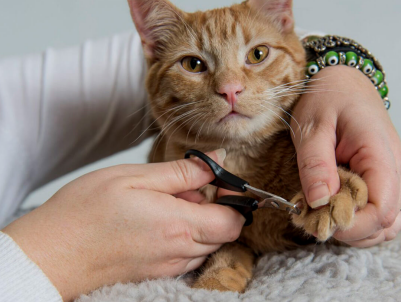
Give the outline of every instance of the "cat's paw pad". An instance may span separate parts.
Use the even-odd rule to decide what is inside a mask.
[[[194,288],[212,290],[225,291],[244,292],[248,282],[251,277],[245,268],[238,266],[240,267],[232,268],[228,267],[220,268],[210,271],[206,274],[200,276],[192,286]]]
[[[320,209],[314,210],[309,207],[306,201],[305,195],[301,192],[294,197],[291,202],[298,205],[301,210],[301,214],[292,216],[293,223],[297,226],[302,228],[309,234],[313,235],[320,241],[325,241],[331,237],[337,229],[346,230],[353,226],[353,219],[356,211],[363,208],[367,204],[368,192],[365,182],[360,177],[353,173],[340,168],[338,170],[341,186],[339,193],[331,197],[328,205]]]

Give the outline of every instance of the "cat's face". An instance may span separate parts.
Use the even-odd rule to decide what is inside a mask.
[[[303,76],[305,63],[304,51],[293,30],[291,0],[252,0],[226,8],[190,14],[182,12],[166,1],[162,0],[129,0],[133,17],[142,39],[149,66],[147,85],[154,116],[167,137],[189,144],[215,145],[232,146],[246,142],[251,144],[267,138],[279,130],[284,128],[282,118],[288,119],[283,109],[288,109],[296,99],[298,94],[291,90]]]

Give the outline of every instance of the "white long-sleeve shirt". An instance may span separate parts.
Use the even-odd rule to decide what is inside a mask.
[[[13,215],[30,192],[44,184],[60,176],[92,162],[133,146],[132,142],[144,131],[149,123],[146,91],[144,85],[146,66],[142,51],[140,38],[136,31],[97,41],[89,41],[80,46],[62,50],[48,50],[41,54],[18,58],[12,58],[0,61],[0,228],[5,225],[6,221]],[[31,262],[7,235],[0,233],[0,302],[35,301],[61,301],[61,297],[39,268]],[[146,134],[140,138],[147,138]]]
[[[62,50],[48,50],[41,54],[18,58],[12,58],[0,61],[0,229],[17,210],[29,193],[47,182],[87,164],[133,146],[132,142],[144,131],[151,122],[144,83],[146,65],[143,57],[140,38],[136,31],[97,41],[89,41],[80,46]],[[30,260],[10,237],[0,232],[0,302],[13,302],[62,301],[61,296],[41,270]],[[144,139],[151,133],[149,131],[140,138]],[[298,31],[301,38],[306,33]]]

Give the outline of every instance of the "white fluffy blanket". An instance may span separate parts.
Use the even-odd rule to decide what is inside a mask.
[[[373,301],[385,302],[394,301],[401,301],[401,235],[393,241],[367,249],[361,249],[319,245],[282,253],[273,253],[267,254],[260,259],[254,270],[255,275],[244,294],[240,294],[229,292],[222,293],[217,291],[195,290],[188,287],[184,278],[149,281],[136,284],[120,284],[95,291],[89,296],[83,296],[77,301],[82,302],[131,302],[135,301],[174,302],[204,301],[226,302],[245,301],[249,302],[270,301],[278,302],[293,301],[299,302],[314,301],[318,302]]]

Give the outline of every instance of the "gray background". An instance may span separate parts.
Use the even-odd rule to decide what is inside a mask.
[[[126,0],[42,0],[38,1],[26,0],[0,0],[0,59],[9,56],[22,55],[34,52],[39,52],[49,47],[60,48],[78,44],[88,39],[94,39],[132,30],[133,27]],[[387,73],[391,99],[393,104],[390,114],[399,134],[401,129],[401,121],[399,117],[401,112],[401,74],[400,68],[401,40],[400,36],[401,24],[401,1],[397,0],[330,0],[294,0],[294,14],[298,26],[310,30],[316,30],[351,37],[360,42],[374,53],[381,61]],[[66,183],[82,174],[103,167],[123,163],[134,163],[145,162],[146,154],[151,142],[148,140],[141,146],[88,166],[55,181],[31,194],[24,206],[28,207],[46,201],[53,193]],[[172,0],[176,5],[184,10],[191,11],[225,6],[238,1],[226,0],[204,0],[200,1]]]

